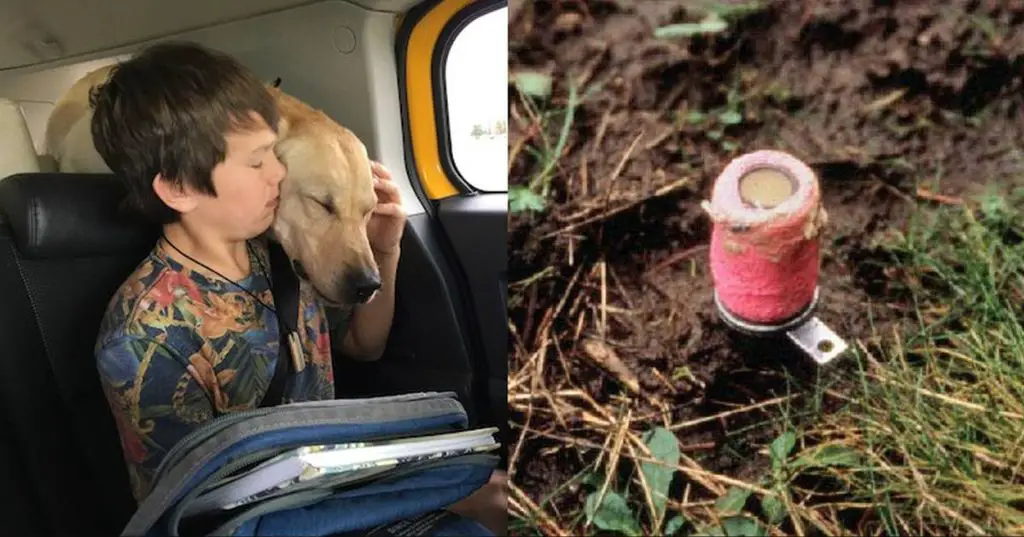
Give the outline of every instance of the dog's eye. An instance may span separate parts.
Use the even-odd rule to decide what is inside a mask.
[[[329,201],[317,200],[316,201],[329,215],[333,215],[335,212],[333,205],[331,205]]]

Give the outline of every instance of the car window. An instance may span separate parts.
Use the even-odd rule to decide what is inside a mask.
[[[447,116],[453,164],[461,178],[473,188],[487,192],[505,192],[508,188],[507,166],[508,156],[508,52],[508,8],[504,7],[475,18],[464,27],[455,38],[450,48],[444,68]]]

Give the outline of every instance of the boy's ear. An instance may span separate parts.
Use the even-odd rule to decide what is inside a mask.
[[[195,209],[198,203],[198,196],[181,185],[165,178],[161,174],[157,174],[154,178],[152,185],[154,191],[159,198],[169,207],[180,213],[186,213]]]

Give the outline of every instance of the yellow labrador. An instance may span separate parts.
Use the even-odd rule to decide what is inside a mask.
[[[379,282],[379,274],[366,233],[366,222],[376,202],[371,165],[365,145],[349,130],[332,120],[325,114],[276,88],[270,87],[279,109],[278,143],[275,152],[289,172],[281,186],[281,198],[275,221],[270,231],[291,259],[299,276],[309,281],[329,305],[340,305],[358,302],[356,289],[365,282]],[[91,88],[106,81],[112,66],[106,66],[90,72],[76,82],[56,103],[48,120],[45,137],[47,153],[56,161],[58,170],[65,173],[111,173],[93,145],[90,125],[92,114],[88,99]]]

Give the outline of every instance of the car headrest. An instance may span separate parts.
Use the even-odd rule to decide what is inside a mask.
[[[7,99],[0,98],[0,153],[0,182],[8,176],[20,173],[30,173],[40,171],[39,162],[26,121],[18,104]]]
[[[16,245],[23,257],[36,259],[105,256],[137,252],[153,245],[159,235],[159,227],[126,214],[120,208],[126,191],[114,175],[101,174],[30,173],[13,175],[0,182],[0,217],[11,229]]]

